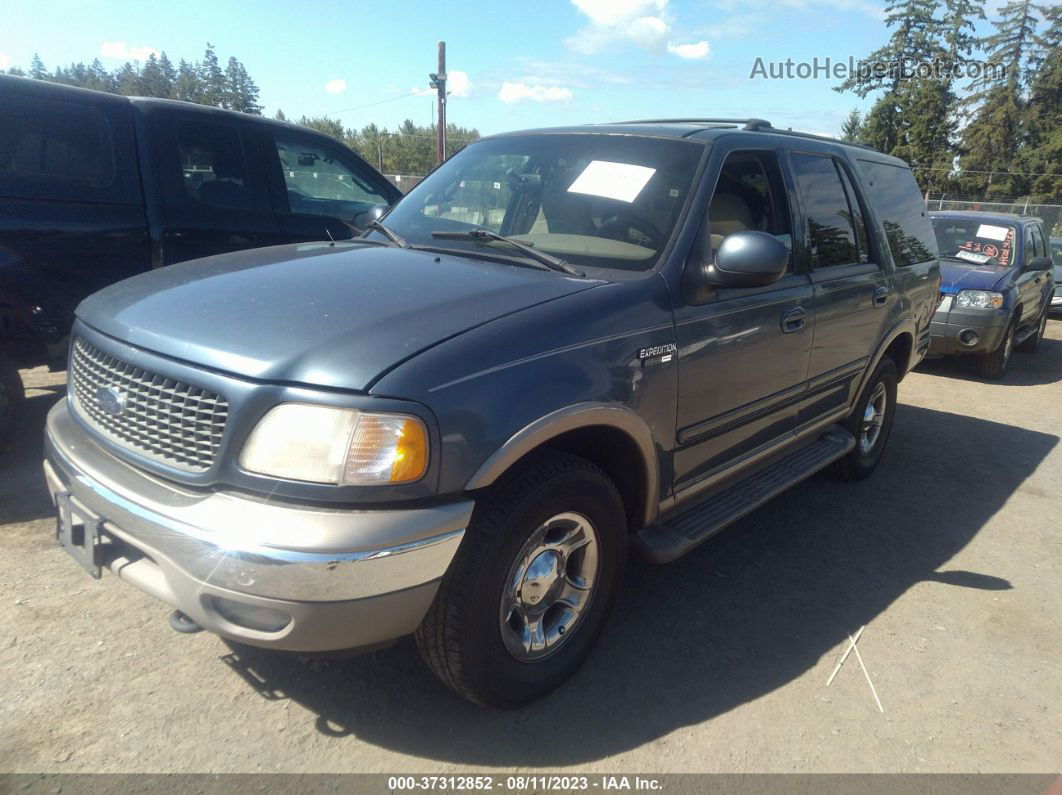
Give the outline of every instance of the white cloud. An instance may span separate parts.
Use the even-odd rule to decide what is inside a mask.
[[[148,59],[151,54],[159,55],[159,51],[154,48],[147,46],[132,47],[128,45],[123,41],[116,41],[112,42],[106,41],[102,43],[100,52],[102,57],[124,60],[128,60],[143,61]]]
[[[473,85],[469,77],[467,72],[459,70],[452,70],[448,72],[447,87],[449,95],[455,97],[465,97],[469,96],[473,89]]]
[[[336,95],[344,93],[347,88],[347,82],[341,78],[335,78],[328,81],[324,84],[324,89],[327,93]]]
[[[6,53],[0,52],[0,70],[6,70],[10,68],[12,63],[11,58]]]
[[[539,84],[530,84],[519,82],[502,82],[497,98],[504,103],[510,104],[525,100],[536,102],[564,102],[572,99],[573,93],[570,89],[560,86],[550,86]]]
[[[680,44],[672,41],[673,31],[668,6],[669,0],[570,0],[574,5],[591,23],[578,31],[565,42],[570,49],[585,55],[596,54],[617,45],[630,44],[654,53],[669,53],[684,59],[697,59],[707,57],[711,51],[706,42]]]
[[[708,57],[710,53],[710,47],[707,41],[703,40],[695,43],[679,44],[674,44],[668,43],[667,48],[668,52],[686,60],[693,60],[702,59]]]

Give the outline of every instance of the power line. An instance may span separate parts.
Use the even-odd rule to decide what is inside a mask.
[[[334,114],[344,113],[370,107],[408,97],[425,96],[425,94],[418,93],[415,91],[407,91],[400,94],[384,99],[347,108],[330,111],[329,113]]]

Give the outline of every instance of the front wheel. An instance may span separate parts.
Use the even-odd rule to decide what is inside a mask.
[[[978,356],[977,361],[978,372],[981,376],[994,380],[1001,380],[1005,375],[1012,355],[1017,324],[1016,320],[1009,324],[1000,343],[995,350]]]
[[[550,453],[528,461],[494,493],[481,502],[432,605],[415,636],[426,663],[441,680],[466,698],[484,705],[507,708],[519,706],[547,694],[569,678],[588,655],[604,625],[621,582],[626,552],[627,527],[622,502],[612,481],[596,465],[570,454]]]
[[[0,450],[2,450],[13,434],[16,424],[16,419],[24,399],[24,388],[18,371],[13,362],[0,352]]]
[[[868,478],[878,466],[890,435],[895,413],[898,379],[896,366],[893,360],[886,356],[879,363],[868,380],[852,413],[844,423],[845,428],[856,438],[856,444],[852,451],[831,465],[831,473],[842,480],[854,481]]]

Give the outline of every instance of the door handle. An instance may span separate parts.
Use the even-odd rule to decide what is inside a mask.
[[[884,307],[887,303],[889,292],[887,288],[883,287],[878,287],[873,294],[873,305],[876,307]]]
[[[806,314],[805,310],[801,307],[797,307],[784,313],[781,319],[781,326],[783,333],[791,333],[799,331],[805,326]]]

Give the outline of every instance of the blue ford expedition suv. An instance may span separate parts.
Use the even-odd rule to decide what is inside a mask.
[[[661,563],[677,558],[785,489],[825,467],[849,481],[870,476],[883,457],[895,414],[898,381],[926,354],[940,281],[936,244],[914,177],[903,162],[860,146],[778,130],[763,120],[671,119],[512,133],[475,142],[433,172],[359,240],[266,248],[218,256],[154,271],[108,287],[80,304],[73,334],[68,398],[49,414],[44,468],[59,518],[59,542],[95,577],[104,569],[175,608],[178,624],[264,647],[317,652],[377,645],[410,633],[441,680],[475,702],[498,706],[521,705],[560,685],[590,652],[620,589],[629,550]]]

